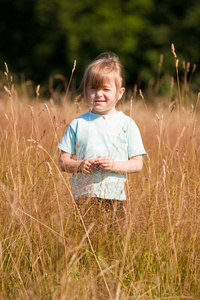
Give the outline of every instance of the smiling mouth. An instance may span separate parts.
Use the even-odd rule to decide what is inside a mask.
[[[104,100],[95,100],[95,103],[100,103],[98,102],[102,103],[100,102],[107,102]]]

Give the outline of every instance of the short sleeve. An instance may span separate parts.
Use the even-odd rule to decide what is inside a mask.
[[[58,146],[58,148],[65,152],[72,154],[76,154],[76,134],[74,130],[71,125],[69,125],[63,136],[63,137],[60,142]]]
[[[129,158],[134,156],[141,155],[145,155],[146,153],[145,149],[144,148],[140,132],[138,127],[135,122],[131,119],[130,119],[128,123],[127,133],[128,145],[128,156]]]

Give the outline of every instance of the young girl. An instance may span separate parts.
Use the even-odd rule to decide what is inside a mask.
[[[122,97],[125,91],[124,70],[118,58],[115,54],[106,53],[99,56],[89,65],[85,71],[83,80],[84,86],[84,96],[91,106],[91,110],[75,119],[71,122],[58,146],[61,150],[59,161],[59,165],[61,170],[73,173],[72,178],[72,191],[74,199],[79,203],[86,203],[87,199],[91,199],[92,203],[101,203],[101,207],[106,207],[106,210],[114,206],[119,207],[123,207],[123,202],[126,198],[124,187],[127,173],[135,173],[140,172],[143,166],[143,156],[145,153],[140,133],[134,121],[123,113],[116,110],[116,104]],[[76,160],[72,157],[76,154]]]

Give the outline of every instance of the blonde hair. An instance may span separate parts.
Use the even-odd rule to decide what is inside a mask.
[[[117,89],[119,89],[125,86],[124,68],[123,67],[120,62],[118,56],[113,53],[107,52],[101,54],[90,63],[86,69],[84,73],[83,79],[84,91],[84,96],[86,99],[87,89],[88,85],[90,85],[98,88],[103,86],[105,82],[109,80],[114,75],[114,79]]]

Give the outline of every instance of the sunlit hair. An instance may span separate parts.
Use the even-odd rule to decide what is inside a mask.
[[[84,96],[86,99],[87,89],[88,85],[92,86],[96,88],[100,88],[108,81],[112,78],[114,78],[117,90],[125,86],[124,70],[122,65],[121,64],[117,55],[113,53],[108,52],[100,54],[94,61],[88,65],[88,66],[85,71],[83,79],[84,89]]]

